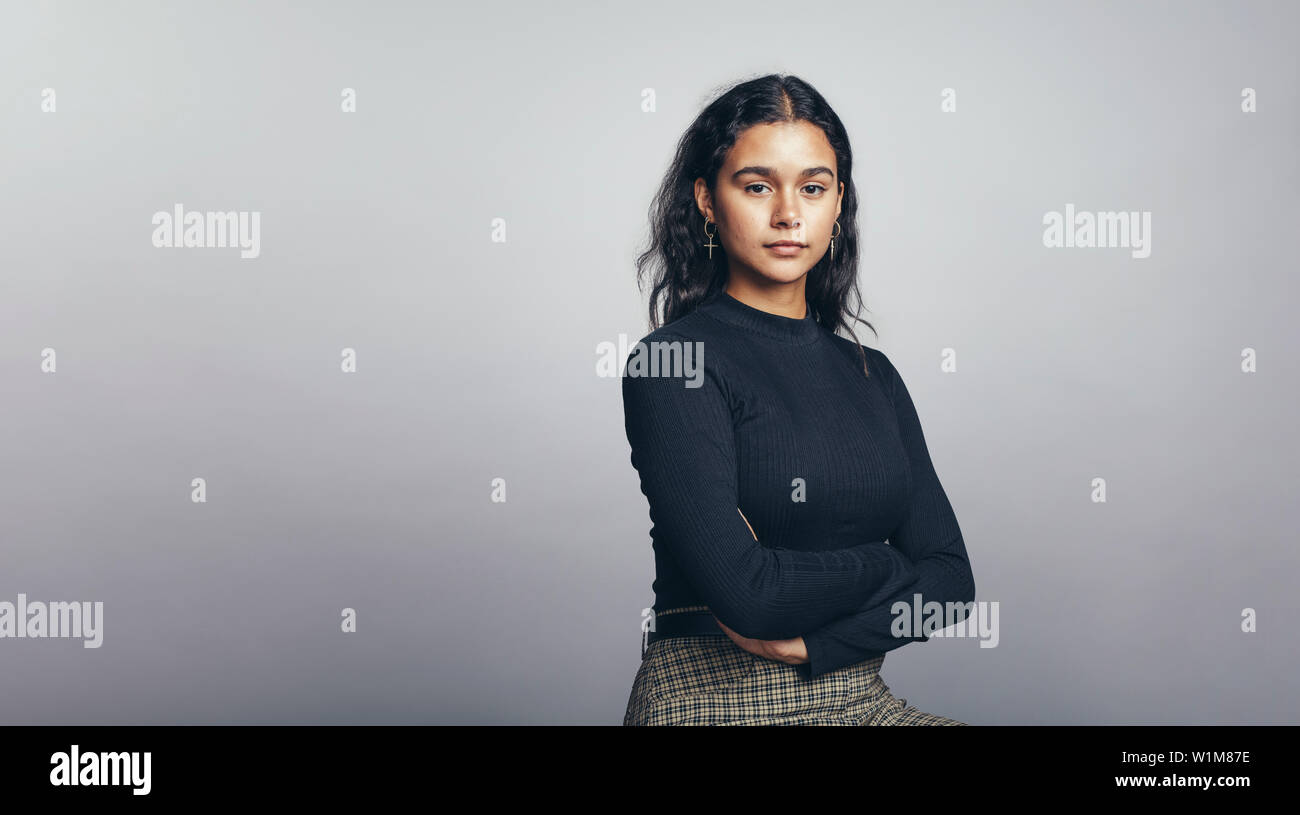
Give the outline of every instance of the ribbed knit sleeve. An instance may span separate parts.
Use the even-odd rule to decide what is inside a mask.
[[[639,474],[642,492],[648,498],[652,539],[680,565],[700,597],[718,619],[743,636],[761,639],[782,639],[800,636],[862,607],[891,597],[914,581],[917,575],[909,560],[885,542],[872,542],[826,551],[803,551],[766,547],[756,541],[739,509],[732,413],[716,370],[706,367],[697,388],[681,376],[632,376],[630,368],[622,383],[626,432],[631,448],[631,462]],[[827,634],[827,645],[833,649],[836,633]]]
[[[890,607],[898,601],[907,602],[910,615],[915,593],[921,595],[919,603],[972,603],[975,598],[974,577],[957,519],[931,462],[917,412],[903,380],[886,356],[876,349],[866,349],[876,375],[883,374],[882,384],[891,395],[900,432],[910,463],[914,487],[906,517],[888,539],[909,558],[918,573],[917,582],[887,597],[871,599],[853,613],[803,634],[810,661],[799,666],[810,679],[910,643],[929,639],[918,631],[915,636],[895,636],[891,629],[897,616]],[[966,619],[964,608],[956,620]]]

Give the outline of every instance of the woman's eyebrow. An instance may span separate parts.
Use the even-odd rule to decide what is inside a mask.
[[[764,166],[751,165],[738,170],[732,175],[733,180],[737,178],[743,174],[750,173],[766,177],[773,177],[775,174],[771,168]],[[801,179],[824,173],[834,178],[834,173],[830,168],[823,166],[818,166],[803,170],[800,174]]]

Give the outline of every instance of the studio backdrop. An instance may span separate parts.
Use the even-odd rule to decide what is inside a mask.
[[[646,500],[629,459],[617,367],[650,326],[633,264],[648,239],[648,206],[684,128],[721,88],[769,72],[791,73],[813,83],[842,117],[854,151],[866,320],[858,339],[887,353],[909,385],[939,477],[960,521],[981,601],[997,607],[996,636],[940,636],[890,652],[883,675],[911,703],[973,724],[1300,723],[1296,577],[1298,343],[1295,235],[1300,214],[1299,9],[1292,3],[597,3],[7,3],[0,17],[0,595],[0,721],[7,724],[426,723],[619,724],[637,666],[654,571]]]

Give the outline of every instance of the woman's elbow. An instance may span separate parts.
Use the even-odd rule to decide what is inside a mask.
[[[968,563],[965,572],[964,590],[960,599],[964,603],[974,603],[976,599],[976,586],[973,572]]]

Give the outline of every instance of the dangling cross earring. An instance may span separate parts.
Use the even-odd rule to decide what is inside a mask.
[[[709,242],[704,245],[709,248],[709,257],[711,260],[711,250],[718,245],[712,243],[713,235],[709,234],[707,226],[711,223],[707,216],[704,229]],[[716,227],[713,234],[716,234]]]
[[[834,224],[835,227],[840,228],[840,233],[832,233],[830,244],[830,253],[833,258],[834,250],[835,238],[838,234],[842,234],[842,228],[837,220]]]

